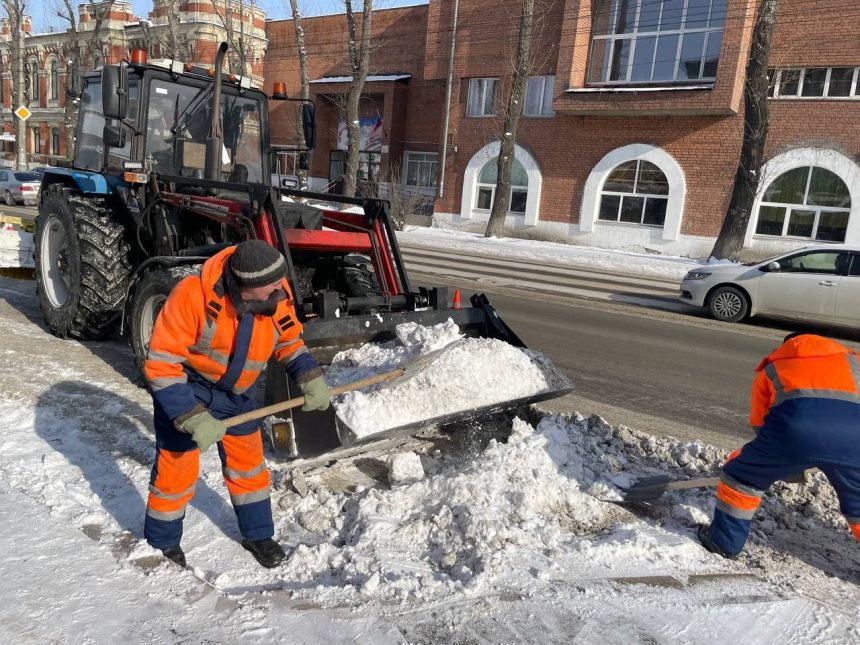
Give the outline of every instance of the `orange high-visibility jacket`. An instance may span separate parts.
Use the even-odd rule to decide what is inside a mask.
[[[191,410],[197,403],[189,386],[187,371],[191,370],[213,385],[226,374],[231,356],[235,353],[239,319],[225,288],[223,274],[225,263],[236,248],[230,246],[205,262],[199,276],[193,275],[182,280],[170,294],[156,321],[143,370],[156,400],[172,419]],[[318,368],[318,364],[310,355],[300,337],[302,326],[296,315],[287,281],[283,280],[281,285],[288,297],[279,303],[275,315],[270,317],[252,313],[254,318],[247,355],[238,378],[230,390],[238,395],[244,393],[254,384],[271,356],[283,363],[294,378],[311,369]]]
[[[787,401],[805,398],[830,399],[860,403],[858,388],[860,384],[860,364],[857,353],[830,339],[812,334],[804,334],[790,339],[762,360],[756,369],[757,373],[752,386],[750,425],[758,431],[765,423],[765,418],[772,409]]]

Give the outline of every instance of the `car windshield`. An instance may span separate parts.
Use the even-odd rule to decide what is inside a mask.
[[[784,253],[778,255],[772,256],[762,260],[758,260],[746,262],[742,263],[743,266],[753,266],[761,264],[765,264],[770,262],[775,261],[782,257],[786,254]]]
[[[17,172],[13,174],[17,180],[26,182],[37,181],[37,182],[41,180],[40,175],[30,172]]]

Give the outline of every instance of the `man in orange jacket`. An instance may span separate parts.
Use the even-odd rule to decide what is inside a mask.
[[[258,408],[255,393],[257,378],[273,354],[303,391],[306,402],[303,410],[323,410],[329,407],[330,394],[317,361],[311,357],[300,337],[302,327],[296,316],[285,275],[286,261],[277,249],[259,240],[250,240],[225,249],[205,262],[199,274],[183,279],[171,293],[157,318],[143,369],[153,395],[157,453],[150,481],[144,532],[149,544],[183,567],[186,563],[180,543],[186,506],[193,497],[199,470],[199,455],[217,443],[223,474],[239,524],[243,545],[264,567],[276,567],[286,557],[283,549],[275,540],[269,489],[270,477],[264,461],[262,437],[255,420],[227,429],[222,420]]]
[[[732,559],[742,550],[750,531],[751,521],[765,491],[775,482],[814,467],[824,472],[837,494],[841,509],[855,538],[860,541],[860,361],[857,353],[828,338],[810,334],[789,334],[782,345],[761,361],[753,383],[750,422],[757,435],[753,440],[731,455],[722,469],[714,518],[710,527],[700,526],[698,536],[706,549]]]

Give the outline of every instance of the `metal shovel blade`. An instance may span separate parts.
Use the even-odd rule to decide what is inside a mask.
[[[656,475],[658,476],[642,477],[638,478],[627,490],[622,493],[623,497],[621,501],[625,503],[634,503],[652,501],[660,498],[668,490],[684,490],[696,488],[715,486],[719,483],[719,477],[713,477],[684,480],[673,480],[670,475]]]

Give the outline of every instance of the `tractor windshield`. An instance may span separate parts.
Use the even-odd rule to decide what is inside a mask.
[[[202,177],[205,166],[205,147],[211,120],[211,93],[207,87],[201,88],[153,78],[150,87],[146,131],[146,156],[157,173],[197,177]],[[242,183],[263,181],[262,149],[261,130],[262,126],[261,103],[256,99],[222,93],[221,103],[223,123],[224,143],[222,154],[221,180]]]

